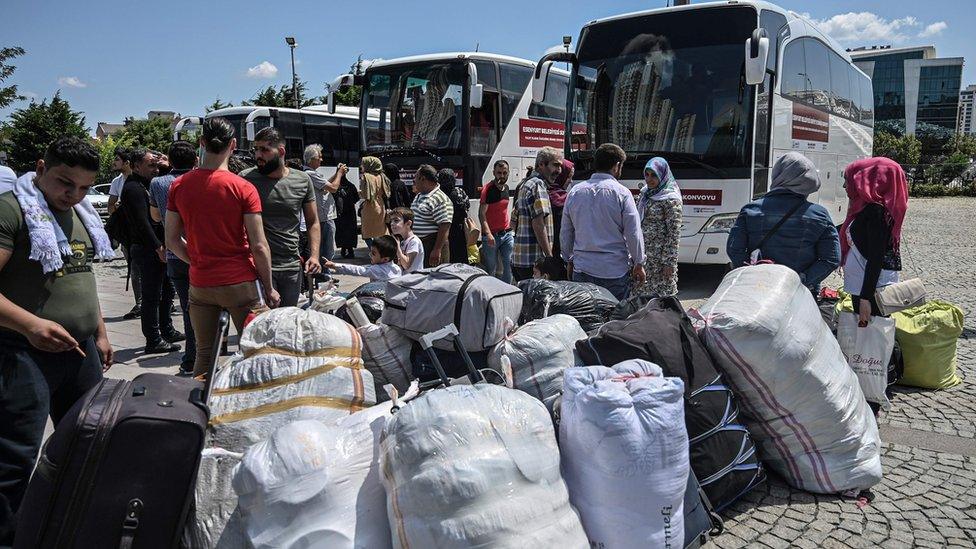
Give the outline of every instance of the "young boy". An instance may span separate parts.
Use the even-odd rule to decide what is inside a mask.
[[[414,216],[412,209],[399,207],[391,211],[390,218],[390,226],[393,234],[401,238],[397,262],[406,274],[422,269],[425,257],[422,242],[412,231]]]
[[[394,237],[387,235],[373,239],[370,248],[370,259],[372,264],[368,266],[362,266],[343,264],[337,264],[331,261],[327,261],[324,266],[337,272],[343,274],[368,277],[371,282],[389,280],[400,276],[404,273],[396,262],[398,251],[397,243]]]
[[[533,269],[533,278],[537,279],[554,280],[561,280],[561,269],[557,259],[550,257],[541,257],[535,263]]]

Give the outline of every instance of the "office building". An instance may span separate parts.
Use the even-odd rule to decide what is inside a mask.
[[[961,78],[964,59],[960,57],[948,58],[937,58],[935,46],[903,47],[876,46],[868,48],[857,48],[849,52],[855,64],[873,80],[876,125],[888,120],[904,124],[906,134],[914,134],[921,124],[930,124],[948,129],[954,133],[957,128]]]
[[[958,132],[965,134],[976,134],[976,85],[970,85],[960,93],[959,113]]]

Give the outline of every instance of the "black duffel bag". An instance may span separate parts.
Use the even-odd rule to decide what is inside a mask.
[[[764,480],[766,475],[757,455],[754,443],[745,427],[737,421],[738,410],[732,392],[724,381],[708,351],[699,339],[679,301],[674,297],[652,299],[640,310],[626,319],[607,322],[592,336],[575,344],[582,362],[587,365],[612,365],[631,359],[647,360],[661,366],[665,376],[681,378],[685,386],[685,419],[690,443],[689,456],[691,466],[714,509],[719,512]]]
[[[569,281],[553,281],[542,279],[530,279],[517,283],[524,296],[520,324],[558,314],[566,314],[575,318],[585,332],[590,332],[609,320],[618,302],[610,291],[595,284]]]
[[[386,285],[386,281],[377,281],[363,284],[354,290],[349,294],[348,298],[356,297],[370,322],[373,323],[378,323],[385,307],[384,300]],[[354,325],[349,314],[346,305],[342,305],[336,312],[336,316]]]

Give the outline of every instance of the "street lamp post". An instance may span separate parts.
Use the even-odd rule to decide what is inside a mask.
[[[297,43],[294,37],[285,37],[286,44],[290,47],[291,53],[292,81],[293,100],[296,109],[300,109],[300,105],[297,86],[297,77],[295,69],[295,59],[294,54]]]

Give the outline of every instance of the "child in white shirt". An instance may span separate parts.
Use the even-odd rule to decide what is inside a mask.
[[[405,273],[412,273],[422,269],[425,257],[422,242],[412,231],[414,215],[410,208],[399,207],[390,212],[390,226],[393,233],[402,239],[398,252],[398,263]]]
[[[370,249],[371,266],[363,266],[344,264],[338,264],[327,260],[322,267],[334,270],[338,273],[368,277],[371,282],[389,280],[400,276],[404,273],[396,261],[399,249],[395,238],[386,234],[373,240]]]

